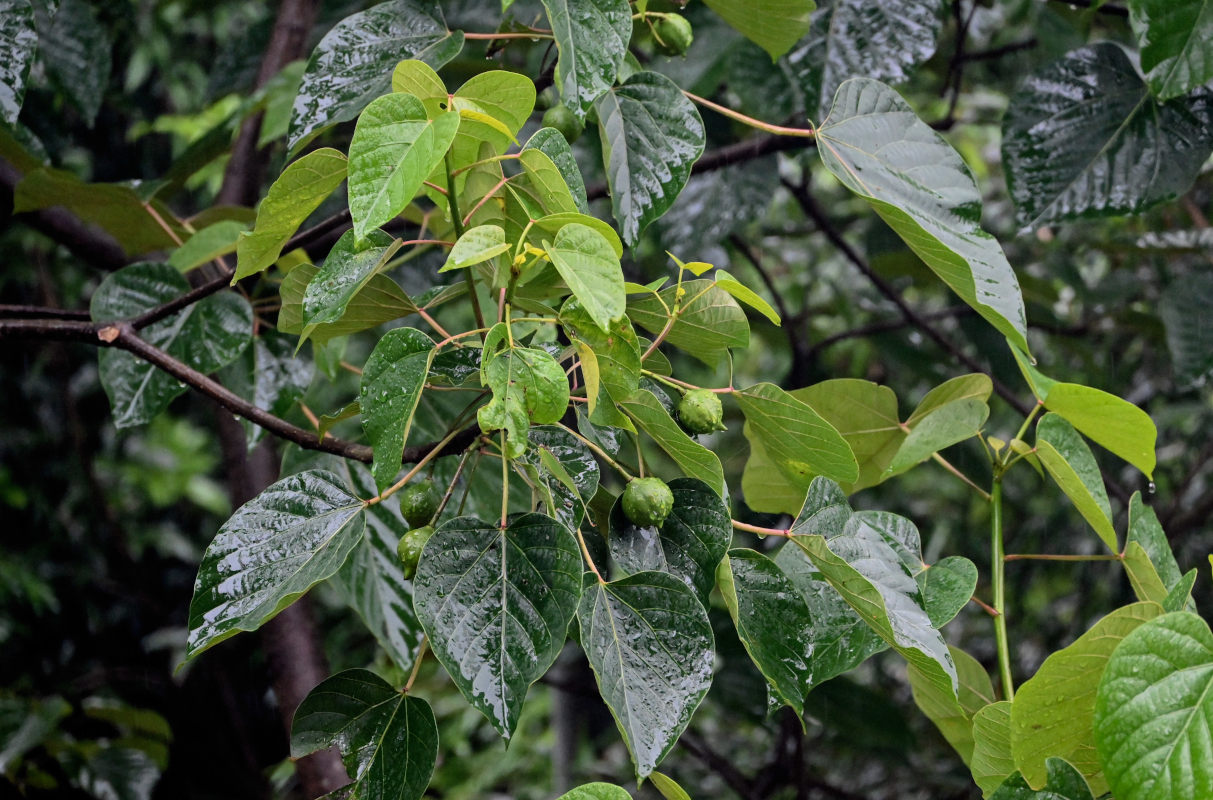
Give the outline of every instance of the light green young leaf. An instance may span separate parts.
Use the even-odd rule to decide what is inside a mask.
[[[238,509],[220,529],[203,556],[190,605],[186,660],[192,659],[203,651],[243,631],[254,631],[318,583],[338,571],[364,534],[363,501],[349,493],[335,474],[311,469],[280,480]]]
[[[201,265],[234,252],[241,235],[249,227],[244,223],[234,220],[222,220],[199,230],[169,256],[168,262],[179,271],[184,273]]]
[[[334,338],[369,329],[416,312],[417,307],[395,281],[381,274],[373,274],[364,286],[347,304],[343,316],[337,322],[312,325],[308,336],[314,343],[322,344]],[[307,288],[320,270],[309,264],[302,264],[293,269],[283,281],[279,289],[282,304],[277,323],[279,332],[300,335],[305,331],[303,301]]]
[[[580,214],[578,205],[565,181],[563,174],[548,155],[541,150],[533,148],[523,150],[519,156],[519,162],[527,180],[523,181],[514,180],[509,186],[517,192],[525,192],[530,200],[547,215],[556,214]]]
[[[1042,417],[1037,426],[1036,451],[1042,465],[1112,552],[1119,552],[1116,532],[1113,526],[1111,509],[1101,473],[1089,448],[1070,423],[1059,415],[1050,413]]]
[[[583,120],[595,100],[614,85],[625,58],[632,31],[631,11],[626,0],[543,0],[558,50],[556,81],[564,104],[579,120]]]
[[[716,285],[741,302],[753,308],[766,317],[775,325],[780,325],[781,321],[779,315],[766,300],[724,270],[717,270],[714,277]]]
[[[908,676],[914,700],[919,709],[930,719],[967,766],[972,763],[975,746],[973,718],[977,712],[995,702],[995,694],[988,674],[978,661],[965,651],[949,646],[949,651],[958,674],[958,692],[954,694],[949,688],[933,683],[926,674],[911,664],[908,670]]]
[[[859,469],[855,457],[845,439],[809,406],[773,384],[761,383],[733,394],[749,424],[749,439],[760,441],[765,452],[788,479],[807,489],[813,477],[821,475],[836,481],[852,483],[858,479]]]
[[[1194,613],[1167,613],[1140,626],[1126,637],[1111,655],[1099,684],[1094,713],[1095,743],[1108,785],[1118,800],[1180,800],[1213,796],[1213,746],[1207,721],[1213,716],[1213,636],[1207,623]]]
[[[631,800],[631,795],[621,787],[606,783],[596,782],[583,785],[573,789],[557,798],[557,800]]]
[[[1097,688],[1109,659],[1120,642],[1144,623],[1161,615],[1164,611],[1156,603],[1137,603],[1119,609],[1105,616],[1072,644],[1050,655],[1042,664],[1035,675],[1017,690],[1011,714],[1011,746],[1016,766],[1028,784],[1040,790],[1048,780],[1047,761],[1049,757],[1064,758],[1082,774],[1097,795],[1107,790],[1095,744],[1094,724]]]
[[[522,150],[536,149],[548,156],[559,171],[575,202],[577,210],[583,214],[590,214],[584,179],[568,142],[564,135],[554,128],[545,127],[533,134]],[[617,237],[612,227],[611,232]]]
[[[808,32],[812,13],[816,8],[815,0],[705,0],[706,4],[731,26],[764,49],[774,61],[785,53]]]
[[[460,126],[458,114],[447,112],[430,121],[421,101],[409,94],[388,94],[371,102],[360,115],[349,149],[349,203],[355,237],[361,241],[373,230],[385,224],[402,212],[421,188],[424,181],[442,161]]]
[[[969,397],[948,403],[917,419],[886,470],[886,475],[897,474],[929,458],[937,452],[960,442],[978,435],[989,414],[989,408],[985,400]]]
[[[569,400],[569,385],[563,369],[546,351],[537,348],[509,347],[495,353],[491,334],[486,340],[482,366],[483,384],[492,390],[492,400],[478,410],[477,417],[483,431],[507,430],[507,452],[512,459],[526,451],[528,430],[530,423],[549,424],[559,421],[567,408]]]
[[[974,781],[981,789],[984,797],[988,797],[1017,769],[1011,754],[1011,740],[1010,721],[1013,704],[1009,701],[1000,701],[980,709],[972,718],[974,749],[970,766]]]
[[[749,325],[744,311],[730,295],[717,287],[710,280],[701,279],[683,282],[684,297],[681,310],[665,337],[665,341],[702,361],[710,367],[715,367],[730,348],[744,348],[749,346]],[[634,323],[656,335],[664,331],[670,318],[667,309],[673,309],[678,296],[678,287],[671,286],[655,294],[647,292],[627,302],[627,313]]]
[[[1027,352],[1025,311],[1018,281],[997,240],[981,228],[981,196],[969,168],[947,141],[923,122],[894,90],[876,80],[852,77],[840,86],[829,116],[817,131],[818,149],[825,167],[847,187],[868,201],[875,211],[953,291],[1015,345]]]
[[[302,223],[345,180],[347,173],[347,159],[341,152],[330,148],[321,148],[306,155],[289,165],[274,182],[258,209],[257,221],[252,231],[241,236],[237,244],[237,268],[232,282],[265,270],[277,260],[284,246]]]
[[[618,319],[624,314],[626,306],[622,269],[611,243],[593,228],[575,222],[562,226],[550,244],[545,244],[545,249],[557,271],[595,324],[604,331],[608,330],[611,322]]]
[[[578,212],[559,212],[546,215],[534,220],[534,230],[554,236],[562,228],[571,223],[577,223],[593,229],[603,236],[611,246],[617,258],[623,258],[623,244],[613,227],[607,223],[594,217]]]
[[[652,784],[662,795],[667,800],[691,800],[689,794],[676,782],[671,778],[660,772],[655,771],[649,775],[649,779]]]
[[[481,225],[465,231],[452,248],[445,263],[439,272],[445,272],[470,266],[484,262],[508,251],[511,246],[505,242],[505,231],[498,225]]]
[[[590,420],[595,423],[630,428],[630,424],[616,408],[616,404],[631,397],[638,388],[641,365],[641,347],[629,320],[624,316],[609,325],[606,331],[601,330],[578,299],[570,298],[560,309],[560,322],[569,338],[577,347],[586,383]]]

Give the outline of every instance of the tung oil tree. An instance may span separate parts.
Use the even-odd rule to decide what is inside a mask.
[[[417,680],[435,661],[461,696],[513,748],[523,748],[527,697],[564,653],[582,653],[633,771],[572,789],[564,798],[629,798],[622,785],[687,798],[664,762],[695,720],[722,661],[748,671],[757,705],[804,728],[824,687],[880,657],[935,727],[985,798],[1139,799],[1213,797],[1213,635],[1192,600],[1197,570],[1182,571],[1150,499],[1159,463],[1156,422],[1113,381],[1100,388],[1030,330],[1037,310],[1050,323],[1093,266],[1019,274],[1034,245],[1092,253],[1095,221],[1156,212],[1190,214],[1196,231],[1137,230],[1137,253],[1208,253],[1199,174],[1213,149],[1208,83],[1213,77],[1213,14],[1203,0],[1085,4],[773,0],[679,4],[606,0],[444,4],[390,0],[333,19],[308,56],[268,75],[163,171],[136,183],[88,182],[54,162],[39,138],[48,97],[93,122],[103,91],[72,82],[56,34],[86,44],[97,15],[83,0],[0,2],[0,150],[17,213],[68,244],[104,234],[88,258],[111,261],[80,309],[3,305],[0,339],[76,341],[98,347],[97,373],[119,430],[151,424],[192,388],[240,419],[248,448],[282,440],[280,476],[238,507],[205,545],[193,587],[180,662],[203,661],[316,591],[340,598],[381,649],[376,660],[329,675],[288,711],[293,759],[335,747],[348,775],[335,796],[422,798],[439,764],[457,759],[438,732],[434,680]],[[1029,673],[1016,653],[1021,598],[1007,572],[1033,559],[1123,570],[1125,591]],[[1002,182],[982,159],[997,141],[948,135],[991,112],[978,97],[966,119],[965,73],[1020,56],[1031,60],[1000,109]],[[1198,322],[1207,275],[1159,300],[1167,345],[1193,385],[1209,371],[1210,340]],[[855,284],[896,319],[829,333],[816,281]],[[1035,501],[1061,510],[1051,518],[1088,528],[1075,552],[1008,552]],[[936,518],[916,518],[904,496],[939,485],[970,495],[931,506],[934,516],[965,516],[963,546],[923,547]],[[881,364],[882,331],[915,334],[890,347],[890,360],[927,362],[913,380],[822,358],[830,343],[869,339],[851,358]],[[45,742],[54,722],[0,762],[30,792],[45,784],[22,760]],[[258,165],[271,168],[254,208],[217,199]],[[983,193],[1026,234],[1006,247],[983,223]],[[870,789],[790,777],[796,796],[855,796]],[[1032,34],[975,54],[965,45],[1000,24]],[[964,611],[978,632],[963,649],[947,627]],[[730,791],[763,798],[760,784],[722,769]],[[98,766],[53,777],[95,792]],[[942,74],[943,97],[928,97],[911,77]],[[804,259],[771,241],[815,236]],[[37,108],[21,108],[26,85],[42,80]],[[200,172],[230,150],[226,179]],[[1204,478],[1167,478],[1184,491]]]

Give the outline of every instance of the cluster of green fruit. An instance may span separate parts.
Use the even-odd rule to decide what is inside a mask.
[[[399,499],[401,513],[410,528],[398,543],[397,551],[405,578],[411,580],[415,574],[421,553],[426,543],[434,532],[432,522],[439,509],[440,496],[433,482],[427,478],[408,485],[400,492]]]

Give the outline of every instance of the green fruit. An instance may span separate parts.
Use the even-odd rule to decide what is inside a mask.
[[[402,565],[403,578],[410,580],[414,577],[421,553],[426,543],[434,532],[434,527],[427,525],[425,526],[411,529],[400,539],[397,549],[397,553]]]
[[[655,477],[633,479],[629,482],[622,496],[622,505],[624,513],[631,522],[642,527],[661,526],[672,510],[674,502],[673,494],[665,482]]]
[[[685,54],[693,41],[693,30],[690,22],[684,17],[677,15],[672,14],[658,18],[652,28],[660,50],[668,56],[680,56]]]
[[[723,413],[719,395],[707,389],[695,389],[687,392],[682,398],[678,406],[678,419],[688,431],[695,434],[702,434],[726,429],[722,423]]]
[[[564,104],[556,104],[547,110],[542,117],[542,126],[551,127],[559,131],[570,144],[580,136],[584,126]]]
[[[427,479],[408,484],[401,491],[399,497],[400,510],[404,518],[412,528],[428,524],[433,518],[438,509],[440,496],[433,482]]]

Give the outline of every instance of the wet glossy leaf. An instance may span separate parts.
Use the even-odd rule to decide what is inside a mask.
[[[308,337],[315,343],[321,344],[334,338],[372,328],[415,312],[418,308],[395,281],[381,274],[371,276],[362,289],[348,302],[344,314],[338,322],[313,325]],[[308,286],[319,271],[315,266],[304,264],[293,268],[280,287],[282,307],[279,313],[277,327],[281,332],[297,335],[304,333],[303,312],[303,298]]]
[[[22,106],[27,75],[37,48],[38,38],[35,27],[34,9],[29,0],[1,0],[0,5],[0,119],[10,125],[15,124]]]
[[[92,7],[83,0],[63,0],[45,28],[39,30],[41,61],[53,83],[80,112],[86,124],[91,128],[100,108],[111,70],[111,52],[113,45],[106,26],[98,18]],[[0,8],[0,17],[15,12]]]
[[[336,474],[317,470],[309,470],[281,479],[236,511],[220,530],[203,555],[190,606],[187,660],[242,631],[254,631],[316,584],[335,574],[364,535],[363,502],[348,492]]]
[[[469,703],[482,712],[505,738],[511,738],[530,685],[547,671],[564,645],[566,629],[576,609],[581,587],[581,553],[570,531],[550,517],[530,512],[513,520],[506,529],[471,517],[460,517],[441,524],[425,546],[414,582],[414,604],[434,652]]]
[[[320,269],[308,284],[302,299],[304,329],[302,338],[306,339],[318,325],[335,323],[343,318],[350,302],[398,249],[398,241],[389,235],[377,230],[360,243],[352,230],[344,233],[333,246]]]
[[[589,417],[592,422],[614,426],[630,425],[617,409],[616,404],[630,398],[638,389],[641,366],[641,349],[636,335],[628,318],[624,316],[609,325],[606,331],[602,330],[577,298],[570,298],[560,309],[560,322],[570,340],[577,346],[586,379]],[[596,391],[591,391],[589,371],[591,358],[597,381]]]
[[[631,11],[626,0],[543,0],[559,53],[556,71],[556,80],[564,104],[579,120],[583,120],[596,99],[613,86],[624,61],[632,31]]]
[[[1213,328],[1205,324],[1204,315],[1213,303],[1213,275],[1199,272],[1186,275],[1170,285],[1164,293],[1159,304],[1159,313],[1166,330],[1167,345],[1171,355],[1176,381],[1184,385],[1204,385],[1213,374]]]
[[[222,291],[182,310],[173,316],[142,329],[139,334],[145,341],[204,374],[215,371],[236,359],[251,340],[252,312],[247,301],[233,293]],[[101,382],[110,400],[115,426],[121,428],[147,423],[165,409],[174,398],[186,391],[186,387],[167,373],[123,350],[104,348],[98,353]],[[144,262],[130,265],[107,276],[94,293],[89,307],[94,321],[113,321],[131,317],[174,299],[190,290],[189,284],[171,265],[161,262]]]
[[[705,0],[706,4],[734,28],[764,49],[774,59],[784,54],[809,30],[811,13],[817,8],[814,0]]]
[[[293,338],[273,330],[264,330],[223,374],[223,384],[259,407],[281,418],[292,410],[296,402],[310,386],[315,370],[313,361],[295,356],[296,343]],[[248,420],[242,420],[250,447],[262,439],[266,430]]]
[[[360,240],[401,213],[422,187],[423,182],[442,161],[460,126],[458,114],[449,111],[430,120],[420,100],[408,94],[389,94],[372,101],[359,116],[349,149],[349,204],[355,236]]]
[[[975,590],[978,577],[977,567],[967,558],[960,556],[948,556],[916,574],[927,613],[934,627],[940,628],[950,621],[967,605]]]
[[[646,227],[668,210],[687,182],[692,165],[702,153],[705,142],[703,123],[693,104],[669,78],[653,72],[639,72],[598,99],[595,104],[599,119],[599,130],[603,145],[603,156],[614,214],[625,242],[635,244]]]
[[[1037,791],[1028,786],[1019,774],[1012,775],[990,796],[988,800],[1093,800],[1092,792],[1076,769],[1061,758],[1051,758],[1047,760],[1048,780],[1044,789]]]
[[[1159,99],[1166,100],[1183,95],[1213,79],[1213,58],[1208,49],[1208,42],[1213,39],[1213,3],[1208,0],[1133,0],[1128,4],[1131,24],[1139,40],[1141,51],[1141,65],[1152,90]]]
[[[922,121],[896,92],[878,81],[854,77],[841,84],[827,120],[817,131],[818,150],[827,169],[853,192],[866,199],[873,208],[942,281],[1008,339],[1027,351],[1025,313],[1018,281],[997,240],[981,228],[981,196],[969,167],[947,141]]]
[[[283,247],[298,228],[345,179],[347,172],[347,159],[342,153],[330,148],[321,148],[306,155],[290,164],[274,182],[258,208],[257,221],[252,232],[240,236],[237,246],[237,267],[233,281],[261,272],[279,259]]]
[[[753,550],[733,549],[721,564],[718,574],[722,593],[743,645],[780,700],[801,715],[808,690],[818,681],[813,669],[816,642],[815,621],[796,586],[771,559]]]
[[[1103,794],[1108,789],[1095,748],[1094,724],[1097,689],[1109,659],[1121,641],[1144,623],[1161,615],[1163,609],[1155,603],[1137,603],[1119,609],[1102,618],[1070,645],[1049,655],[1034,675],[1017,690],[1011,714],[1011,746],[1016,766],[1028,784],[1038,789],[1043,788],[1048,779],[1046,759],[1050,757],[1064,758],[1085,777],[1095,794]]]
[[[978,661],[964,651],[949,645],[949,652],[956,667],[958,679],[958,692],[954,694],[951,689],[932,682],[927,675],[910,664],[908,676],[915,703],[933,723],[966,764],[970,764],[973,760],[975,745],[973,718],[980,710],[995,702],[995,694],[988,674]]]
[[[492,401],[478,410],[478,421],[483,431],[507,430],[510,457],[519,457],[526,449],[527,429],[531,423],[550,424],[560,421],[569,403],[569,383],[560,364],[543,349],[523,347],[507,347],[499,352],[494,352],[498,344],[493,343],[494,336],[491,332],[485,342],[482,366],[482,383],[493,391]],[[504,326],[499,326],[494,330],[502,331]]]
[[[824,120],[840,84],[848,78],[859,75],[893,84],[905,82],[915,67],[929,59],[935,51],[942,24],[941,6],[932,0],[889,0],[875,4],[864,0],[822,0],[813,16],[808,35],[789,52],[787,58],[805,98],[805,107],[813,121]]]
[[[575,203],[577,210],[584,215],[589,213],[588,203],[584,179],[574,157],[571,147],[564,135],[554,128],[547,127],[539,129],[526,143],[523,150],[536,149],[544,153],[553,163],[560,173]]]
[[[359,398],[363,428],[373,449],[374,461],[372,469],[376,483],[381,490],[391,484],[400,470],[402,454],[434,354],[434,342],[425,334],[413,328],[397,328],[388,332],[379,340],[366,363],[361,377]]]
[[[726,553],[732,538],[732,526],[729,512],[719,494],[703,481],[692,478],[679,478],[668,483],[674,498],[674,508],[660,528],[635,525],[624,515],[620,501],[616,501],[610,515],[608,543],[612,559],[626,574],[649,570],[668,573],[684,581],[706,607],[709,595],[715,584],[717,566]]]
[[[1050,413],[1041,418],[1037,426],[1036,451],[1042,465],[1112,552],[1119,552],[1116,532],[1112,523],[1111,509],[1101,473],[1091,451],[1070,423],[1057,414]]]
[[[681,312],[664,340],[714,368],[729,348],[744,348],[749,346],[749,325],[744,312],[733,298],[710,281],[702,280],[684,281],[685,298]],[[634,323],[656,335],[664,330],[669,318],[667,309],[673,309],[678,289],[672,286],[655,293],[646,293],[632,296],[627,305],[627,313]]]
[[[1213,634],[1204,620],[1190,612],[1167,613],[1142,625],[1127,636],[1113,652],[1100,681],[1094,712],[1095,744],[1111,791],[1121,800],[1175,800],[1213,795],[1213,742],[1209,738],[1207,721],[1213,714]]]
[[[341,568],[330,580],[361,619],[398,668],[407,671],[411,668],[425,634],[414,611],[412,583],[404,578],[397,550],[398,542],[408,528],[400,513],[397,495],[364,510],[365,535]],[[365,466],[344,460],[342,464],[354,491],[360,496],[371,497],[379,492],[373,477]]]
[[[527,75],[501,70],[491,70],[473,76],[456,91],[452,100],[452,108],[460,112],[461,121],[454,151],[458,164],[469,163],[477,159],[482,142],[488,142],[495,155],[504,153],[511,144],[517,144],[515,137],[527,120],[534,108],[536,94],[534,84]]]
[[[348,797],[400,800],[416,800],[424,794],[436,764],[438,747],[438,731],[433,712],[425,700],[400,693],[374,673],[363,669],[350,669],[329,677],[312,689],[296,711],[291,729],[291,756],[296,759],[335,744],[354,783]]]
[[[673,576],[659,572],[642,572],[604,584],[588,573],[577,613],[581,631],[581,642],[594,672],[600,693],[614,717],[633,758],[639,779],[651,773],[678,740],[710,684],[715,640],[706,612],[687,585]]]
[[[1126,556],[1126,569],[1129,569],[1128,551],[1137,549],[1144,560],[1141,571],[1149,575],[1141,581],[1134,581],[1135,587],[1140,582],[1156,583],[1155,594],[1161,592],[1161,596],[1142,597],[1139,592],[1139,599],[1164,602],[1169,592],[1181,582],[1181,574],[1168,540],[1153,509],[1143,503],[1140,492],[1135,492],[1130,501],[1129,508]]]
[[[183,273],[209,262],[235,252],[240,235],[249,229],[245,223],[235,220],[222,220],[200,230],[185,241],[183,245],[170,255],[168,262]]]
[[[974,749],[970,766],[974,781],[982,791],[986,798],[1017,770],[1011,754],[1011,742],[1010,721],[1012,705],[1011,701],[1000,701],[981,708],[972,718]]]
[[[944,691],[957,689],[957,675],[946,646],[927,614],[918,586],[899,554],[900,544],[889,536],[888,522],[902,520],[890,514],[858,513],[848,518],[841,533],[828,539],[818,534],[800,534],[795,527],[793,541],[804,550],[823,575],[851,606],[884,640],[924,674],[929,683]]]
[[[330,125],[353,119],[372,100],[389,91],[393,68],[403,59],[418,59],[438,69],[462,49],[462,33],[453,34],[427,11],[426,5],[415,0],[388,0],[344,19],[324,36],[311,54],[292,111],[288,146],[293,152],[315,133]]]
[[[823,475],[838,481],[853,482],[858,479],[858,464],[845,439],[809,406],[773,384],[763,383],[732,393],[747,420],[747,438],[760,441],[763,449],[788,480],[807,489],[814,476]]]
[[[602,331],[607,331],[612,321],[622,318],[626,305],[623,275],[619,259],[609,241],[594,228],[575,222],[561,226],[550,245],[544,245],[548,255],[559,274],[588,315]]]
[[[572,531],[581,525],[584,514],[584,504],[588,503],[599,487],[600,469],[592,451],[571,433],[557,426],[539,425],[531,427],[528,437],[531,446],[522,458],[534,466],[550,493],[553,506],[548,512]]]
[[[646,389],[641,389],[619,405],[645,434],[649,436],[679,467],[688,476],[701,480],[719,497],[724,495],[726,490],[722,466],[718,456],[686,434],[654,394]]]
[[[13,212],[17,213],[59,206],[63,206],[86,222],[96,224],[114,237],[128,256],[173,248],[189,235],[169,209],[156,200],[149,201],[152,208],[170,229],[172,234],[149,212],[142,197],[131,185],[122,183],[85,183],[68,171],[42,167],[28,171],[13,190]]]
[[[1185,97],[1163,104],[1150,96],[1149,89],[1120,45],[1104,42],[1080,48],[1031,75],[1012,99],[1003,123],[1003,159],[1010,193],[1016,204],[1018,222],[1029,230],[1056,221],[1136,213],[1186,192],[1213,147],[1213,135],[1206,113]]]

